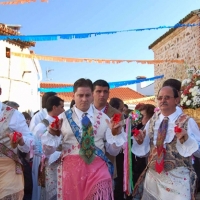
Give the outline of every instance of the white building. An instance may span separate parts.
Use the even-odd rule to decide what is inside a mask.
[[[30,54],[31,52],[29,48],[36,44],[32,42],[26,42],[18,40],[10,40],[2,41],[1,39],[0,44],[0,83],[2,90],[2,94],[0,97],[1,101],[7,101],[5,100],[13,101],[17,102],[20,106],[18,110],[22,112],[25,111],[37,111],[40,107],[40,94],[38,91],[42,77],[41,67],[37,59],[24,58],[11,55],[13,51],[14,52]],[[19,35],[20,26],[8,26],[0,23],[0,35]]]
[[[154,82],[151,81],[151,83],[145,82],[138,83],[136,87],[136,91],[146,96],[154,96]],[[136,79],[138,80],[142,79],[146,79],[146,77],[144,76],[137,76]]]

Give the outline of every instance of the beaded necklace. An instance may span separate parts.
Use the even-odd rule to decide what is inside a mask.
[[[104,110],[104,113],[107,114],[109,104],[108,106],[108,104],[107,102]]]

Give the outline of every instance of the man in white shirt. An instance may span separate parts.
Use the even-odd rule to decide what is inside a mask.
[[[15,109],[12,108],[0,102],[0,199],[23,199],[24,193],[24,181],[22,169],[22,164],[20,160],[17,155],[17,147],[21,151],[27,153],[30,149],[30,144],[32,140],[33,142],[33,137],[26,123],[26,121],[23,115]],[[0,96],[2,91],[0,87]]]
[[[31,131],[33,131],[36,125],[39,123],[47,116],[46,103],[49,97],[58,95],[54,92],[47,92],[43,94],[42,99],[42,109],[33,116],[31,120],[30,125],[29,127]]]
[[[181,114],[185,111],[180,107],[181,93],[181,81],[177,80],[178,79],[174,79],[170,78],[172,79],[168,79],[164,81],[163,86],[163,87],[166,86],[170,86],[175,88],[178,92],[179,96],[179,100],[178,104],[176,108],[179,113]],[[199,165],[200,161],[200,151],[198,151],[194,153],[194,156],[193,165],[198,178],[198,185],[197,183],[198,187],[198,192],[200,192],[200,169]],[[198,132],[195,134],[200,134],[199,129]],[[198,141],[198,142],[200,146],[200,141]]]
[[[63,112],[64,112],[64,101],[60,98],[56,96],[52,96],[50,97],[49,97],[46,103],[46,108],[48,113],[44,120],[37,125],[34,129],[33,133],[35,137],[35,144],[33,162],[32,171],[33,187],[32,200],[38,200],[42,199],[49,200],[54,199],[56,198],[57,184],[55,176],[56,178],[56,168],[55,168],[51,166],[47,168],[45,168],[46,180],[44,181],[48,182],[43,189],[42,194],[44,196],[41,196],[41,188],[38,184],[38,171],[39,165],[41,161],[42,155],[43,157],[42,146],[41,137],[43,133],[47,130],[48,125],[55,121],[55,118]],[[52,163],[57,160],[60,156],[60,152],[56,152],[50,156],[53,158],[50,158],[51,162]],[[48,177],[50,173],[50,170],[54,172],[50,174],[55,174],[52,181],[52,177]],[[42,163],[48,165],[47,158],[45,163]],[[52,184],[47,184],[50,182]],[[54,188],[53,186],[54,183]]]
[[[93,88],[91,80],[81,78],[74,83],[74,96],[75,104],[73,108],[60,115],[63,120],[60,130],[54,131],[50,128],[42,137],[42,141],[48,146],[48,149],[44,149],[45,152],[51,151],[51,147],[55,149],[58,138],[62,137],[62,162],[58,170],[58,178],[57,199],[78,200],[82,199],[87,200],[98,199],[113,200],[112,180],[111,175],[113,172],[113,168],[111,163],[105,156],[105,150],[109,152],[112,155],[116,156],[119,152],[122,146],[126,140],[125,135],[120,124],[114,125],[111,119],[110,123],[108,117],[100,111],[96,110],[92,104],[93,98],[92,94]]]
[[[191,157],[199,148],[198,141],[200,140],[198,132],[198,127],[195,121],[187,116],[179,113],[176,109],[179,99],[177,90],[168,86],[167,86],[160,89],[157,98],[160,110],[160,112],[154,114],[147,124],[144,132],[140,131],[140,135],[134,136],[133,141],[132,152],[138,156],[145,156],[150,152],[148,167],[147,169],[139,179],[135,186],[133,195],[135,200],[136,198],[141,192],[140,188],[143,181],[144,181],[144,186],[143,190],[142,199],[148,199],[157,200],[155,199],[166,200],[170,199],[183,200],[194,199],[195,181],[196,175],[192,167]],[[180,132],[175,132],[175,126],[179,125]],[[165,129],[161,125],[165,125]],[[142,181],[142,177],[146,178]],[[146,176],[143,175],[146,173]]]

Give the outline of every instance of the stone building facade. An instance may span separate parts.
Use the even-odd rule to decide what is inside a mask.
[[[181,81],[186,77],[186,69],[189,67],[195,66],[196,68],[200,68],[200,26],[194,26],[192,27],[175,28],[171,29],[155,41],[149,46],[149,49],[152,49],[154,53],[154,59],[157,60],[184,60],[185,64],[170,63],[164,62],[166,63],[156,64],[154,66],[154,75],[156,76],[164,74],[164,78],[155,82],[155,95],[166,79],[173,78],[177,79]],[[190,12],[186,17],[179,21],[179,23],[184,24],[190,23],[195,24],[200,24],[200,9]]]

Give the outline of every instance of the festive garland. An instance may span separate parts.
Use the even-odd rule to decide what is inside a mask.
[[[187,23],[189,24],[183,24],[177,23],[176,25],[172,26],[162,26],[147,28],[132,29],[116,31],[97,32],[83,33],[62,34],[41,35],[30,35],[22,36],[24,35],[14,36],[10,35],[8,36],[2,35],[0,36],[0,40],[13,39],[19,39],[25,41],[49,41],[61,39],[83,39],[93,37],[91,36],[107,35],[125,32],[134,32],[151,30],[166,29],[172,28],[177,29],[175,28],[189,27],[200,26],[200,23],[193,24]],[[32,0],[20,0],[18,1],[0,2],[0,4],[5,5],[17,4],[22,3],[29,3],[34,1]],[[42,2],[47,2],[46,0],[42,0]]]

